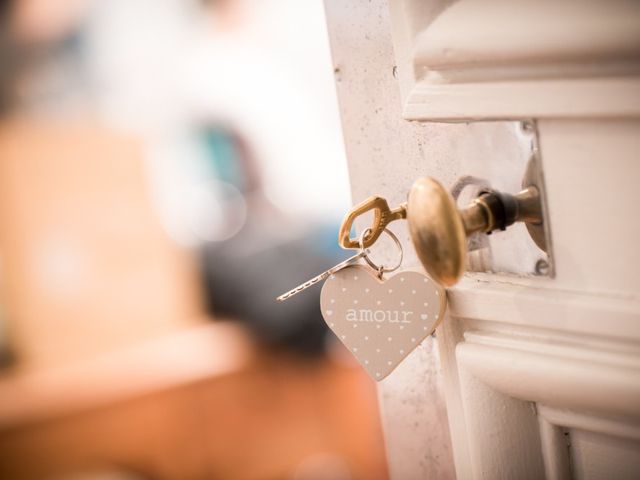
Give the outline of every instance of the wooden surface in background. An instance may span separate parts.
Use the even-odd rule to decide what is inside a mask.
[[[327,360],[312,362],[281,354],[259,354],[244,368],[236,372],[136,398],[122,401],[109,406],[52,420],[29,423],[0,432],[0,478],[21,479],[57,478],[75,472],[117,468],[137,473],[144,479],[264,479],[311,478],[294,476],[301,463],[333,465],[340,471],[341,464],[347,467],[353,479],[373,480],[387,478],[374,386],[361,369],[338,365]],[[339,478],[327,471],[314,478]]]

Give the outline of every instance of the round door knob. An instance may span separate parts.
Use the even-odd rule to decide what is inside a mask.
[[[444,286],[450,286],[456,283],[465,270],[466,244],[466,237],[464,225],[454,200],[438,181],[428,177],[416,181],[410,191],[407,206],[407,216],[409,220],[409,229],[416,252],[421,262],[432,278]]]
[[[419,259],[432,278],[444,286],[451,286],[458,282],[464,272],[467,250],[467,237],[478,232],[490,233],[495,230],[504,230],[510,225],[516,222],[525,222],[529,225],[542,225],[541,201],[538,189],[532,185],[514,195],[491,190],[482,191],[466,208],[459,209],[450,193],[434,178],[426,177],[416,181],[410,191],[407,206],[407,216],[412,241]],[[541,248],[545,249],[544,243],[534,238]]]

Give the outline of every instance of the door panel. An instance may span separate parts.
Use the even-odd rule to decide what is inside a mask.
[[[393,206],[403,201],[415,179],[432,175],[450,189],[466,174],[482,178],[495,187],[516,192],[527,160],[537,154],[544,177],[546,224],[551,245],[550,259],[533,245],[522,227],[492,235],[482,249],[469,253],[469,271],[458,285],[448,290],[449,311],[434,339],[429,338],[378,386],[392,478],[575,479],[637,478],[640,423],[640,254],[636,244],[640,236],[639,205],[640,97],[640,3],[627,1],[535,2],[379,0],[325,0],[354,203],[378,193]],[[391,227],[404,243],[407,268],[421,268],[411,246],[405,224],[396,221]],[[381,261],[391,261],[395,251],[382,245],[375,253]],[[545,258],[553,268],[536,272],[535,263]]]

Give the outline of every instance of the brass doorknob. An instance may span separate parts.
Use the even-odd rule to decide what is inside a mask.
[[[491,190],[482,191],[467,207],[459,210],[452,196],[441,184],[432,178],[426,177],[416,181],[410,192],[407,207],[407,217],[412,240],[419,259],[432,278],[444,286],[451,286],[458,282],[464,272],[467,249],[467,237],[478,232],[490,233],[495,230],[503,230],[515,222],[525,222],[530,226],[542,226],[542,211],[539,190],[532,185],[513,195]],[[537,235],[529,228],[535,242],[545,251],[544,234]]]

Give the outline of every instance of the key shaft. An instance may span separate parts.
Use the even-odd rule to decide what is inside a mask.
[[[342,269],[354,264],[360,259],[368,255],[369,251],[368,249],[361,251],[322,273],[303,283],[291,290],[277,297],[276,300],[282,302],[301,292],[327,278],[331,275]]]

